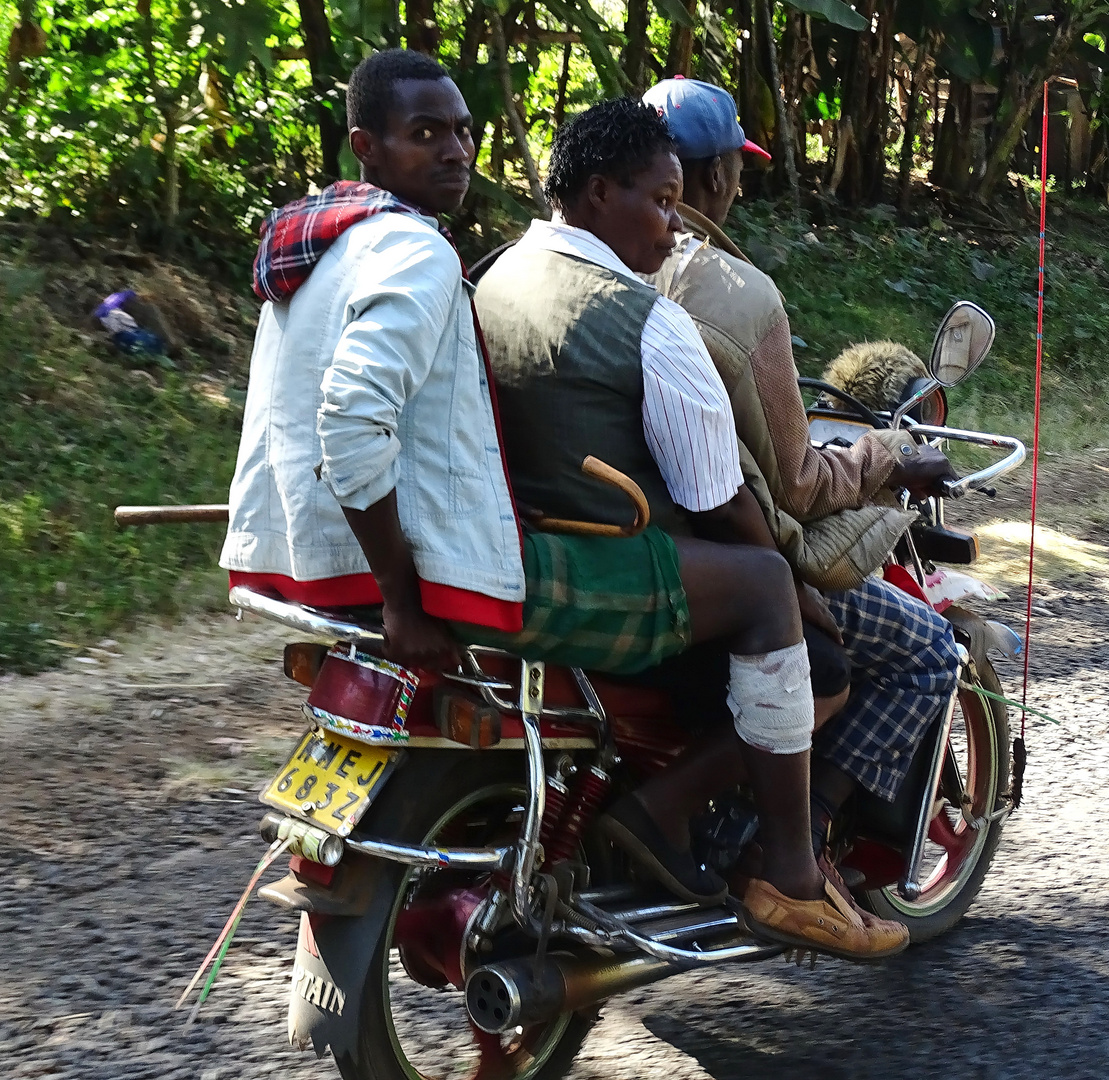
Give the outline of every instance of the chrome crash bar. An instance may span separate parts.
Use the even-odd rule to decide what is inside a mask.
[[[343,621],[312,608],[266,596],[242,586],[233,586],[229,593],[229,602],[232,607],[268,618],[301,631],[322,637],[337,639],[363,644],[380,646],[384,644],[384,634],[380,631],[356,623]]]

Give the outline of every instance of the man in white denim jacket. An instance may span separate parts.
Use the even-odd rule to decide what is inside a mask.
[[[340,507],[363,511],[396,489],[397,511],[422,581],[459,586],[519,604],[525,595],[519,532],[501,460],[485,371],[471,360],[477,355],[474,324],[457,254],[431,217],[390,208],[349,227],[330,245],[307,279],[285,303],[264,305],[255,342],[238,465],[230,497],[233,514],[220,565],[232,570],[279,575],[301,582],[365,574],[369,568]],[[310,405],[310,416],[319,412],[318,433],[303,424]],[[365,365],[373,366],[374,381],[364,378]],[[322,459],[322,484],[312,475]]]

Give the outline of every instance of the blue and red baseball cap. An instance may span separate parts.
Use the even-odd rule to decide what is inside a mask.
[[[739,122],[734,98],[723,89],[701,81],[678,76],[660,82],[643,94],[642,101],[658,110],[665,119],[676,143],[679,159],[688,160],[706,158],[739,149],[769,161],[772,157],[766,150],[747,139]]]

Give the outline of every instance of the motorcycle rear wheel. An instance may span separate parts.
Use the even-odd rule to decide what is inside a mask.
[[[434,877],[438,889],[448,875],[450,885],[464,887],[478,883],[482,875],[452,871],[424,871],[380,861],[380,888],[391,893],[391,900],[379,907],[378,940],[365,978],[359,1017],[359,1061],[337,1060],[343,1080],[520,1080],[557,1080],[565,1075],[595,1021],[580,1014],[565,1014],[550,1022],[500,1037],[479,1033],[468,1021],[462,993],[449,985],[441,991],[418,983],[406,971],[394,934],[398,916],[419,890],[426,894],[428,881]],[[525,794],[524,763],[519,755],[509,752],[414,752],[372,809],[362,829],[410,843],[473,846],[509,842],[515,836]]]
[[[979,893],[999,843],[1005,815],[988,820],[1001,807],[1008,788],[1010,761],[1010,738],[1006,705],[968,690],[959,691],[949,744],[960,771],[969,801],[966,812],[974,819],[988,819],[976,830],[966,819],[951,785],[942,781],[929,833],[921,875],[922,892],[916,900],[905,900],[894,885],[859,893],[858,902],[878,916],[907,924],[913,945],[928,941],[948,931],[963,917]],[[983,656],[964,674],[964,681],[996,694],[1003,692],[990,662]]]

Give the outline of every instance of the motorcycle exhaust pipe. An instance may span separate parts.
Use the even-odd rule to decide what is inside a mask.
[[[553,954],[537,965],[535,958],[528,957],[491,964],[477,969],[468,977],[465,988],[466,1007],[472,1020],[483,1031],[498,1034],[550,1020],[562,1013],[581,1009],[619,993],[649,984],[694,965],[682,965],[643,955],[616,959],[584,958],[566,954]]]

